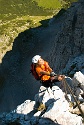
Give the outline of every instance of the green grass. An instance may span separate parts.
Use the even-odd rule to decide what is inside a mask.
[[[38,3],[38,6],[42,7],[46,9],[52,9],[52,10],[56,9],[61,8],[62,5],[60,1],[58,0],[32,0]]]
[[[76,2],[78,0],[33,0],[31,1],[35,1],[38,5],[39,6],[46,9],[51,10],[61,9],[63,7],[65,9],[66,9],[70,6],[72,2]]]
[[[51,17],[58,12],[60,11],[63,6],[67,6],[68,8],[68,4],[69,4],[74,1],[77,1],[75,0],[7,0],[0,0],[0,60],[3,57],[6,52],[11,50],[12,48],[13,43],[14,39],[18,36],[19,33],[23,32],[31,27],[36,27],[41,26],[41,25],[45,27],[48,26],[48,22]],[[59,15],[56,17],[57,18]],[[45,20],[47,21],[42,21]]]
[[[11,50],[12,48],[13,43],[14,39],[18,36],[19,33],[23,32],[31,27],[32,28],[36,27],[41,25],[40,21],[51,17],[49,16],[50,17],[46,16],[30,16],[24,15],[26,16],[18,17],[14,19],[3,21],[3,25],[1,22],[0,27],[0,40],[1,38],[0,45],[0,59],[1,59],[3,59],[2,58],[6,52]],[[2,61],[0,60],[0,62]]]
[[[9,16],[9,19],[14,17],[14,18],[18,16],[28,15],[33,16],[40,16],[47,15],[50,13],[48,11],[43,9],[43,8],[38,6],[36,2],[32,2],[32,0],[11,0],[5,1],[7,0],[1,0],[0,3],[0,13],[2,18],[4,19],[8,19]],[[3,13],[4,15],[2,15]],[[5,15],[5,17],[3,16]]]

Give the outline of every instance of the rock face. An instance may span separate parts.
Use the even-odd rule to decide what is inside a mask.
[[[84,92],[84,75],[79,71],[80,72],[76,72],[73,79],[74,86],[78,86],[81,87],[81,88]]]
[[[43,27],[43,26],[36,28],[32,28],[24,32],[20,33],[14,41],[13,47],[11,51],[6,53],[4,57],[0,66],[0,112],[4,112],[5,111],[10,112],[10,111],[15,109],[17,105],[21,104],[23,102],[28,99],[30,100],[34,100],[35,95],[38,91],[41,84],[34,79],[29,73],[31,62],[32,57],[37,54],[41,55],[45,60],[49,61],[50,66],[53,68],[56,73],[61,73],[67,75],[71,77],[76,73],[74,72],[82,71],[80,72],[84,73],[84,22],[84,2],[80,0],[79,2],[72,4],[72,6],[60,16],[58,17],[60,18],[54,17],[54,18],[49,25],[50,26]]]
[[[65,66],[66,68],[66,64],[71,63],[72,63],[72,61],[79,56],[84,56],[84,43],[83,45],[84,39],[84,22],[83,24],[84,20],[84,2],[82,1],[79,2],[71,4],[73,5],[62,15],[63,16],[56,21],[60,22],[61,22],[61,29],[57,34],[54,39],[52,48],[50,53],[49,54],[50,60],[51,58],[51,63],[53,67],[57,69],[56,70],[57,72],[62,69],[62,71]],[[54,23],[56,20],[54,18]],[[53,62],[55,63],[52,64],[52,62]],[[79,68],[78,70],[80,70]],[[83,65],[84,67],[84,64]],[[77,72],[77,69],[76,70]],[[68,72],[67,73],[68,75]]]
[[[43,87],[42,85],[39,90],[39,91],[35,96],[35,101],[27,100],[23,103],[21,105],[17,106],[17,108],[9,113],[4,113],[0,115],[0,125],[4,125],[9,124],[9,125],[13,124],[22,125],[83,125],[82,121],[82,117],[77,115],[76,113],[80,112],[79,111],[77,108],[71,109],[70,110],[69,103],[65,97],[65,92],[62,91],[62,89],[54,84],[52,88],[53,89]],[[84,105],[80,104],[82,105],[81,108],[83,111],[84,113]],[[60,81],[59,85],[60,87],[62,83]],[[78,75],[76,78],[74,77],[76,80],[78,79]],[[80,72],[80,77],[82,77],[82,75]],[[73,80],[70,79],[71,83]],[[74,83],[77,84],[77,83],[78,82]],[[75,114],[72,114],[73,112]],[[70,113],[71,111],[72,113]]]
[[[71,60],[69,60],[66,66],[63,70],[63,73],[67,75],[72,77],[75,73],[76,72],[81,71],[84,75],[84,54],[80,54],[82,55],[76,57]],[[80,74],[80,73],[79,72],[79,74]]]

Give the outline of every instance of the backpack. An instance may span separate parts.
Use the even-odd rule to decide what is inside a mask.
[[[31,66],[30,73],[32,73],[32,74],[36,80],[40,80],[41,78],[36,71],[36,65],[32,63]]]

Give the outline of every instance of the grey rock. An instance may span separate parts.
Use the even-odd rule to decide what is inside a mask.
[[[35,104],[35,101],[30,102],[32,101],[28,100],[26,100],[23,104],[19,105],[16,110],[16,114],[17,113],[21,114],[19,113],[23,114],[27,114],[32,111]]]
[[[84,92],[84,76],[80,71],[75,73],[72,81],[73,81],[74,86],[80,86],[80,87]]]

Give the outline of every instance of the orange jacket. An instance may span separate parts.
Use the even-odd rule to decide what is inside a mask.
[[[48,64],[48,62],[44,61],[44,64],[40,66],[37,66],[36,68],[36,72],[37,72],[40,77],[42,74],[40,74],[41,71],[45,71],[50,73],[50,68]],[[50,76],[46,75],[44,75],[41,77],[41,80],[46,81],[44,80],[49,80]]]

